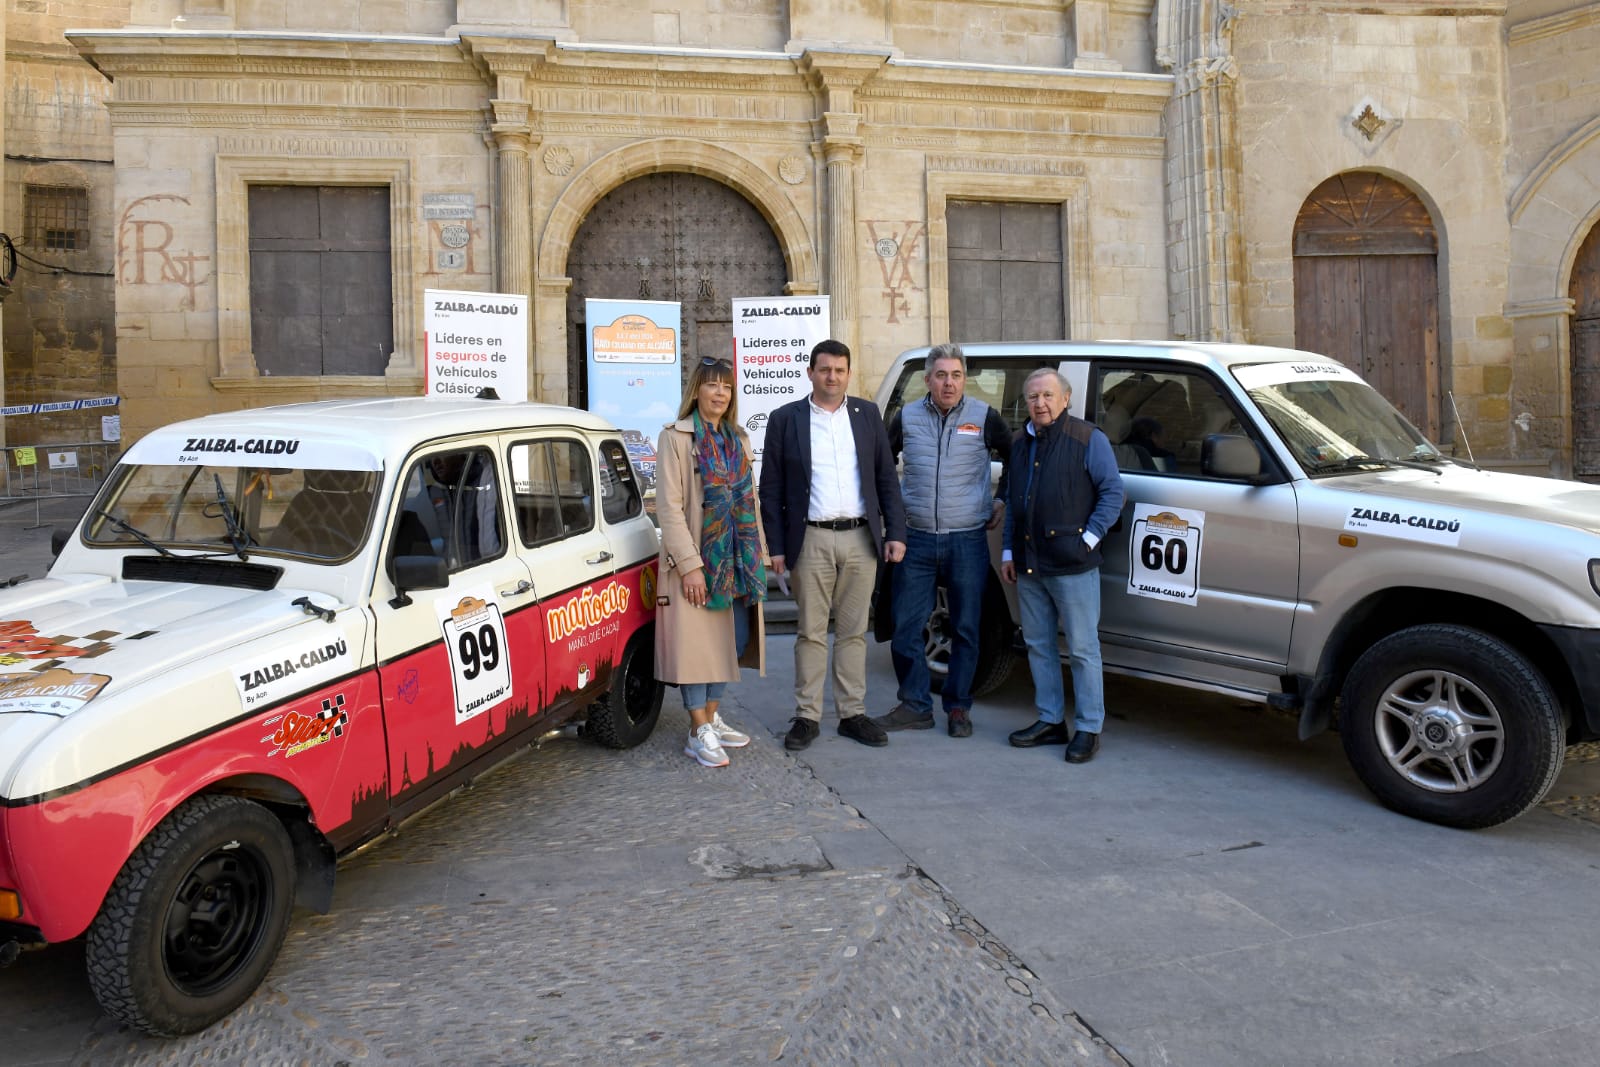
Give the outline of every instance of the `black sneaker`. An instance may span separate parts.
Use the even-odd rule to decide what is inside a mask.
[[[1079,730],[1075,732],[1067,747],[1065,754],[1065,761],[1069,763],[1086,763],[1094,758],[1100,748],[1100,737],[1098,733]]]
[[[785,748],[790,751],[799,751],[805,749],[819,735],[819,725],[811,720],[798,716],[793,718],[791,726],[784,739]]]
[[[872,718],[873,722],[886,731],[913,729],[915,730],[930,729],[934,726],[934,719],[931,712],[917,713],[898,704],[886,714]]]
[[[947,714],[947,731],[949,736],[955,738],[969,737],[972,733],[972,725],[968,710],[960,708],[953,708]]]
[[[839,720],[838,734],[872,747],[882,747],[888,745],[888,738],[883,729],[864,713]]]

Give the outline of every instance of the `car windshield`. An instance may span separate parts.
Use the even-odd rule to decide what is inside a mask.
[[[1378,392],[1350,370],[1336,364],[1308,363],[1268,363],[1232,367],[1233,373],[1309,475],[1325,476],[1390,465],[1437,464],[1447,461],[1441,452]]]
[[[91,509],[85,539],[95,546],[143,545],[161,550],[201,549],[221,555],[282,555],[329,562],[350,557],[365,543],[381,476],[379,472],[248,466],[124,464],[108,482],[108,489]]]

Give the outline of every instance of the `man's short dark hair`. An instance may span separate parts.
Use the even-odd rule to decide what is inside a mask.
[[[843,357],[848,368],[850,364],[851,352],[847,345],[840,341],[833,339],[825,339],[817,344],[810,353],[813,363],[818,355],[825,354]]]

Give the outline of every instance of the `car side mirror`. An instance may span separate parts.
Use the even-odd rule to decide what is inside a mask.
[[[449,574],[445,560],[435,555],[401,555],[392,560],[391,576],[397,588],[397,596],[390,601],[391,606],[400,607],[410,605],[409,591],[445,588],[449,583]]]
[[[1205,437],[1202,447],[1202,470],[1205,476],[1233,480],[1258,481],[1262,474],[1262,464],[1260,452],[1256,444],[1248,437],[1240,435],[1211,434]]]
[[[52,558],[59,558],[59,556],[71,539],[73,530],[69,528],[56,527],[52,530],[50,540]]]

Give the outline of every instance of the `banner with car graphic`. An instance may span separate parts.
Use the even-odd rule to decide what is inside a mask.
[[[655,446],[663,426],[675,418],[682,393],[681,350],[681,305],[677,302],[633,300],[587,299],[585,305],[588,339],[587,377],[589,410],[618,426],[646,497],[654,496],[656,460]]]
[[[750,435],[758,479],[766,425],[773,409],[810,393],[810,382],[806,375],[811,349],[830,336],[829,298],[825,296],[741,298],[732,300],[735,373],[740,418]]]

